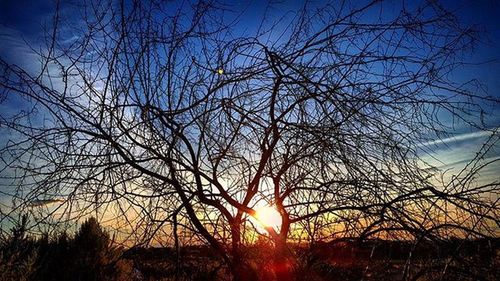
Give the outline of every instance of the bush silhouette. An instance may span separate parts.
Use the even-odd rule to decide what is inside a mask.
[[[121,249],[113,246],[108,233],[104,231],[96,219],[92,217],[85,221],[72,239],[68,239],[66,235],[62,234],[55,242],[50,245],[48,253],[49,255],[51,250],[55,255],[51,256],[48,255],[48,263],[53,265],[44,267],[49,268],[59,267],[62,272],[59,272],[59,276],[50,276],[51,274],[45,275],[50,278],[41,280],[56,280],[64,275],[64,280],[83,280],[87,281],[98,280],[124,280],[122,276],[131,274],[132,268],[131,264],[120,260]],[[60,265],[64,265],[63,269]],[[57,272],[57,270],[50,272]]]
[[[113,252],[114,252],[110,245],[109,235],[103,231],[96,219],[91,218],[84,222],[72,241],[71,250],[74,255],[75,262],[72,266],[73,273],[75,277],[78,277],[78,280],[101,280],[105,279],[106,271],[107,267],[113,262],[116,257]]]
[[[72,238],[65,232],[51,238],[45,235],[35,239],[28,237],[26,233],[27,217],[23,216],[19,223],[12,229],[9,237],[1,241],[0,248],[0,280],[4,281],[17,280],[70,280],[81,281],[114,280],[130,280],[132,273],[132,262],[121,259],[122,249],[113,246],[108,233],[104,231],[95,218],[88,218]]]
[[[35,241],[27,236],[27,229],[28,219],[25,214],[16,225],[11,230],[10,236],[0,241],[0,280],[5,281],[15,280],[17,281],[30,280],[34,273],[36,268],[37,252]]]

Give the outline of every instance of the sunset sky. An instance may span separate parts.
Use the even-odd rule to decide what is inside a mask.
[[[475,50],[475,55],[468,57],[468,62],[481,64],[468,66],[467,69],[460,69],[453,74],[456,81],[465,81],[475,78],[479,79],[484,85],[488,95],[500,98],[500,2],[493,0],[466,1],[462,0],[451,0],[442,2],[444,7],[457,14],[463,23],[469,25],[475,25],[482,30],[482,40]],[[18,65],[28,70],[35,71],[39,66],[32,49],[43,45],[44,26],[51,20],[54,9],[53,1],[0,0],[0,56],[7,61]],[[480,131],[457,121],[453,126],[450,136],[438,141],[430,141],[421,146],[434,150],[431,155],[422,154],[424,160],[445,170],[450,169],[452,173],[462,167],[475,156],[477,150],[491,134],[491,131]],[[302,5],[302,1],[284,1],[268,11],[263,1],[231,1],[227,3],[238,3],[233,6],[239,9],[245,9],[237,28],[239,32],[243,34],[259,23],[264,13],[280,15],[287,11],[297,10]],[[6,101],[0,103],[0,112],[2,116],[10,116],[26,106],[18,100],[7,97]],[[500,127],[500,108],[485,108],[487,113],[485,120],[487,127],[493,131]],[[494,179],[499,179],[500,160],[486,169],[481,175],[485,180]],[[498,144],[487,154],[488,160],[500,159],[500,144]],[[10,136],[4,133],[0,134],[0,145],[4,145]],[[66,34],[68,42],[77,38],[79,34]],[[62,16],[71,16],[72,10],[66,8]],[[0,193],[1,202],[5,202],[7,196]],[[446,123],[452,124],[454,120],[445,120]]]

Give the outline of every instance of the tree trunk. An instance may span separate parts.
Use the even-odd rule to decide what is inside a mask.
[[[240,230],[239,223],[233,223],[231,228],[232,244],[232,250],[231,248],[232,256],[232,261],[230,267],[231,272],[233,276],[233,281],[257,281],[258,277],[254,269],[251,268],[246,261],[242,253],[241,244],[241,234]]]
[[[274,240],[275,244],[275,251],[273,264],[273,268],[277,281],[285,281],[294,280],[292,271],[293,267],[290,254],[286,244],[286,236],[282,235],[278,235]]]
[[[277,208],[280,213],[282,220],[280,232],[275,234],[273,238],[275,247],[274,266],[273,266],[275,273],[276,279],[277,281],[294,280],[293,275],[293,263],[292,256],[286,244],[287,237],[290,229],[290,218],[283,205],[283,200],[277,200],[276,203]],[[278,189],[280,185],[280,177],[274,178],[274,184]],[[279,194],[276,192],[275,196],[279,199]]]
[[[176,279],[177,281],[180,275],[180,268],[181,264],[180,259],[180,247],[178,233],[178,228],[177,213],[176,211],[173,215],[173,228],[174,242],[174,246],[176,254]]]

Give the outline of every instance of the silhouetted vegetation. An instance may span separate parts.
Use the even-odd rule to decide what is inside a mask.
[[[64,232],[54,237],[42,236],[37,238],[27,235],[27,217],[23,216],[20,221],[11,231],[10,236],[2,241],[0,251],[0,280],[229,280],[230,271],[212,248],[203,245],[182,247],[180,250],[181,260],[180,266],[176,262],[176,250],[171,248],[135,247],[124,249],[113,245],[113,241],[94,218],[87,219],[73,236]],[[295,258],[289,260],[294,280],[485,280],[499,280],[499,252],[500,238],[468,240],[462,239],[453,239],[438,241],[422,241],[417,244],[413,241],[398,241],[346,239],[333,241],[328,243],[316,243],[312,246],[298,245],[289,245],[290,256]],[[245,275],[250,280],[275,280],[276,276],[269,262],[275,253],[272,246],[263,238],[252,245],[245,248],[244,257],[247,262]]]
[[[11,236],[4,238],[0,245],[0,280],[30,280],[34,273],[36,267],[37,253],[37,245],[36,241],[26,235],[27,216],[22,216],[18,223],[11,229]]]
[[[452,239],[437,242],[425,241],[417,244],[413,241],[359,240],[335,241],[328,243],[321,243],[302,251],[299,256],[302,262],[302,268],[309,272],[320,272],[324,279],[318,280],[497,280],[499,275],[498,268],[499,263],[498,248],[500,239],[480,239],[474,240]]]
[[[54,237],[42,236],[36,239],[26,234],[26,227],[27,219],[25,215],[19,224],[11,230],[11,236],[1,243],[0,254],[1,252],[0,280],[111,280],[130,280],[129,276],[133,275],[131,262],[120,258],[122,249],[112,245],[109,235],[105,232],[94,218],[90,218],[84,222],[73,237],[64,232]]]

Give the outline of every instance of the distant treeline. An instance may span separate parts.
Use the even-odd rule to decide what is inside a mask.
[[[370,240],[361,240],[355,239],[334,241],[326,243],[317,243],[308,249],[322,257],[337,260],[343,260],[350,258],[357,260],[377,259],[404,260],[408,259],[410,255],[412,259],[443,259],[451,257],[457,257],[457,255],[470,257],[480,254],[482,258],[489,259],[494,258],[500,245],[500,238],[464,239],[453,238],[444,240],[425,240],[418,243],[411,241],[381,240],[372,239]]]

